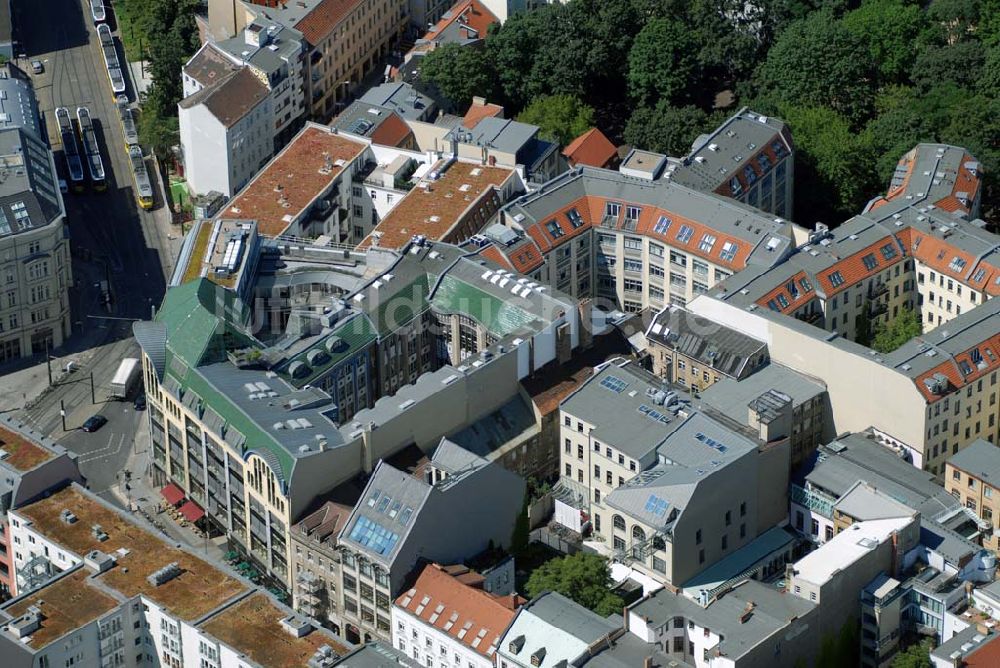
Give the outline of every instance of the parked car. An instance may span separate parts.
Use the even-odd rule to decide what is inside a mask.
[[[32,60],[30,64],[32,72],[37,75],[44,73],[44,65],[42,61],[35,59],[37,60]]]
[[[67,182],[63,179],[60,178],[58,181],[61,194],[69,194],[69,188]]]
[[[98,414],[87,419],[82,426],[82,431],[89,433],[95,432],[107,423],[107,418],[102,415]]]
[[[139,394],[135,399],[133,404],[136,411],[141,411],[145,410],[147,406],[146,402],[146,398],[144,394]]]

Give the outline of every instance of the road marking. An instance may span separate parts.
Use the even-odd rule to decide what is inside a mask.
[[[100,459],[105,459],[119,453],[124,442],[125,434],[121,434],[117,445],[112,452],[112,444],[115,434],[109,434],[109,442],[106,447],[86,453],[86,454],[78,459],[79,464],[86,463]]]

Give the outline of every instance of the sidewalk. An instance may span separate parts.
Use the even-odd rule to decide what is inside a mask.
[[[207,540],[189,527],[181,527],[166,513],[159,510],[167,504],[160,495],[160,490],[150,486],[147,476],[151,447],[148,430],[144,426],[136,433],[134,445],[124,469],[132,473],[128,491],[124,489],[124,482],[120,477],[118,483],[109,488],[109,492],[118,499],[123,507],[131,507],[132,511],[156,527],[174,543],[180,543],[211,560],[223,560],[226,551],[224,539],[221,545],[217,538]]]

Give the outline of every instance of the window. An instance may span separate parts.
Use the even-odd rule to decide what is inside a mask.
[[[746,516],[746,502],[741,502],[740,507],[740,515],[741,517]]]
[[[665,234],[669,228],[672,223],[672,220],[666,216],[660,216],[658,220],[654,226],[654,232],[658,234]]]
[[[737,177],[733,176],[730,181],[730,188],[732,195],[737,196],[742,192],[742,184]]]
[[[624,518],[620,515],[616,514],[613,517],[613,525],[615,530],[625,531],[626,527]]]
[[[886,244],[880,248],[880,252],[884,259],[888,261],[894,258],[897,254],[897,250],[894,244],[890,242]]]
[[[676,240],[681,243],[687,243],[691,239],[694,229],[690,226],[683,223],[680,227],[676,236]]]
[[[838,287],[844,284],[844,279],[840,271],[834,271],[828,277],[833,287]]]
[[[571,225],[573,229],[577,229],[583,226],[584,222],[577,209],[576,208],[572,208],[567,211],[566,216]]]
[[[617,220],[620,214],[621,210],[621,204],[616,202],[607,202],[605,210],[605,218],[609,218]]]
[[[651,256],[660,257],[662,258],[664,255],[664,247],[661,245],[656,243],[650,242],[649,245],[649,253]]]
[[[699,243],[699,249],[704,252],[709,253],[711,252],[717,240],[715,236],[707,233],[704,234]]]
[[[738,251],[738,244],[731,241],[726,241],[723,245],[722,249],[720,252],[720,259],[729,262],[733,261]]]
[[[949,265],[949,269],[955,272],[959,272],[963,271],[967,263],[962,257],[954,256]]]
[[[694,274],[701,276],[708,277],[708,265],[700,260],[692,260],[692,267]]]
[[[868,271],[875,269],[879,265],[873,253],[870,253],[863,256],[862,259],[863,264]]]
[[[633,205],[627,205],[626,208],[626,220],[630,221],[634,221],[638,219],[641,213],[641,208]]]
[[[745,165],[743,171],[744,177],[748,185],[753,185],[757,179],[757,175],[753,168],[749,165]]]
[[[553,239],[557,239],[564,235],[563,231],[559,225],[556,220],[552,220],[546,223],[546,228],[549,234]]]
[[[682,254],[672,250],[670,253],[670,259],[671,263],[682,267],[686,267],[687,263],[687,257]]]
[[[696,541],[696,545],[700,545],[702,541],[702,529],[697,529],[695,537]]]

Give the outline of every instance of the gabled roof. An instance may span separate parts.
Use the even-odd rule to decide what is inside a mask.
[[[443,566],[431,563],[424,566],[410,588],[396,599],[395,605],[406,612],[454,639],[485,658],[491,658],[502,634],[516,614],[516,608],[527,601],[516,595],[500,597],[464,583],[458,578],[448,573]]]
[[[489,26],[500,23],[496,16],[479,0],[460,0],[446,11],[436,25],[427,32],[423,39],[441,43],[466,43],[473,41],[485,39]]]
[[[301,32],[308,42],[315,46],[319,44],[335,29],[338,24],[361,4],[361,0],[320,0],[310,12],[293,26]]]
[[[246,67],[242,67],[196,93],[181,100],[178,105],[188,110],[202,103],[225,128],[231,128],[259,104],[269,96],[269,89]]]
[[[190,58],[183,68],[183,73],[192,78],[204,87],[210,87],[225,79],[229,75],[235,72],[241,67],[212,42],[207,42]]]
[[[596,127],[590,129],[575,139],[563,150],[563,154],[568,160],[571,166],[579,164],[595,167],[608,167],[617,157],[617,147]]]
[[[470,130],[474,128],[482,120],[486,118],[497,117],[502,117],[504,110],[502,106],[475,99],[466,112],[462,120],[462,126]]]
[[[977,439],[948,459],[948,464],[967,473],[994,487],[1000,487],[1000,448],[983,439]]]

